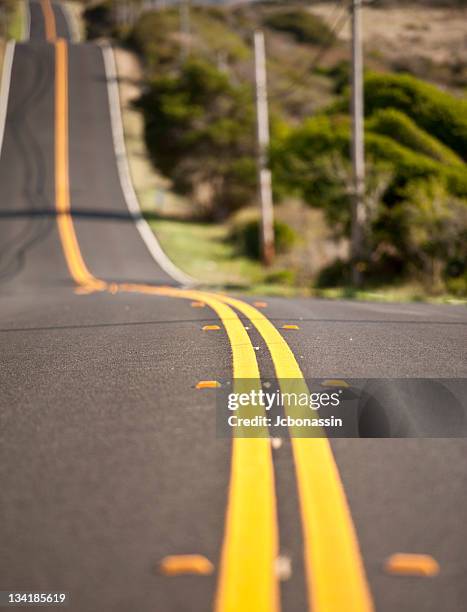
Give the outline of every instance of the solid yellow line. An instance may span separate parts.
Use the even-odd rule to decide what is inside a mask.
[[[372,612],[373,605],[356,534],[342,482],[327,438],[306,438],[292,437],[292,444],[300,502],[306,570],[310,609],[314,612]],[[266,317],[255,308],[239,300],[225,296],[216,296],[227,304],[235,308],[249,319],[257,329],[268,346],[282,391],[308,392],[304,377],[291,349],[278,331]],[[297,390],[297,384],[303,388]]]
[[[216,612],[279,612],[279,593],[275,569],[275,563],[278,553],[278,534],[274,477],[270,442],[267,438],[253,439],[233,438],[231,472],[222,552],[215,606]],[[77,284],[87,290],[127,291],[202,301],[214,310],[224,325],[232,348],[233,370],[236,389],[243,379],[253,379],[252,385],[260,386],[260,376],[256,356],[250,339],[240,319],[230,307],[214,297],[200,292],[138,284],[108,283],[93,276],[89,271],[82,257],[71,215],[69,183],[68,138],[68,87],[67,46],[65,40],[57,40],[55,44],[56,53],[55,122],[55,179],[57,222],[63,250],[70,274]]]
[[[46,38],[48,42],[55,42],[57,36],[56,29],[56,24],[54,12],[51,4],[50,0],[41,0],[41,6],[44,17],[45,25]]]
[[[57,215],[57,224],[69,272],[75,282],[79,285],[85,285],[89,288],[100,290],[105,289],[108,284],[95,278],[88,270],[83,260],[78,243],[71,215],[69,181],[68,116],[68,49],[66,41],[59,38],[55,43],[55,53],[56,57],[55,66],[55,199]]]

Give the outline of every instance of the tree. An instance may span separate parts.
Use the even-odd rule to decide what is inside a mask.
[[[153,79],[139,103],[145,114],[146,136],[147,145],[156,166],[174,181],[175,187],[181,192],[192,196],[209,216],[224,217],[254,197],[256,183],[254,153],[254,111],[251,93],[249,89],[231,84],[228,76],[211,65],[199,59],[191,59],[184,64],[179,75]]]
[[[414,270],[419,272],[431,291],[438,291],[443,289],[443,277],[449,276],[455,261],[457,270],[456,275],[465,274],[467,262],[467,202],[451,195],[442,184],[432,179],[428,181],[412,182],[404,192],[404,199],[397,209],[397,213],[402,217],[407,244],[407,248]],[[466,284],[463,290],[467,290]]]

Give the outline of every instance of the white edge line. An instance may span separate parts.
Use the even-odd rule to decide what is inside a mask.
[[[8,104],[9,95],[13,62],[15,46],[15,41],[11,40],[6,45],[4,58],[1,84],[0,89],[0,157],[2,151],[5,128]]]
[[[30,6],[29,0],[25,0],[24,5],[24,14],[23,33],[22,40],[25,42],[30,40],[31,21],[31,17]]]
[[[119,94],[115,59],[112,47],[107,43],[100,43],[103,56],[107,82],[109,103],[114,147],[121,187],[128,208],[142,239],[153,258],[162,269],[176,281],[186,286],[197,285],[197,281],[184,273],[170,260],[163,250],[150,227],[142,215],[140,206],[132,182],[126,152]]]

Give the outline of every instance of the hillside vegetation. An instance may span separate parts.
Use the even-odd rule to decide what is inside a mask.
[[[144,12],[132,23],[122,24],[114,20],[113,3],[109,1],[87,10],[89,36],[112,35],[139,54],[146,68],[145,90],[137,104],[145,116],[147,148],[156,167],[172,180],[174,189],[191,199],[193,219],[227,220],[232,227],[231,238],[247,256],[257,257],[258,249],[251,246],[252,220],[240,221],[236,211],[254,204],[256,195],[255,120],[253,81],[252,30],[259,26],[266,30],[272,131],[271,161],[278,212],[288,206],[291,198],[323,213],[335,242],[348,239],[350,226],[351,173],[349,156],[350,132],[347,47],[320,16],[309,12],[307,7],[266,3],[229,8],[207,7],[192,8],[190,35],[180,33],[180,14],[174,9]],[[430,292],[450,291],[459,295],[467,293],[467,102],[454,83],[452,92],[407,73],[392,72],[381,56],[366,58],[365,95],[366,120],[367,194],[366,255],[362,267],[368,285],[416,279]],[[319,271],[315,265],[307,269],[306,259],[299,256],[289,278],[319,286],[342,285],[348,281],[347,257],[323,258]],[[300,240],[290,240],[283,251],[300,249]]]

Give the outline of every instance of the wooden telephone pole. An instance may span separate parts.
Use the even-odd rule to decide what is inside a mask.
[[[181,57],[181,63],[183,64],[188,58],[190,54],[191,22],[191,0],[180,0],[180,19]]]
[[[352,124],[352,148],[353,184],[352,204],[351,239],[352,283],[358,287],[362,282],[362,266],[364,254],[364,246],[366,219],[365,194],[365,167],[364,144],[364,109],[363,86],[363,61],[361,15],[362,0],[351,0],[352,41],[351,102]]]
[[[258,189],[261,208],[261,221],[260,225],[262,252],[262,258],[265,265],[270,265],[275,257],[274,231],[274,220],[271,173],[268,162],[268,152],[270,141],[268,102],[267,88],[266,61],[264,33],[260,30],[256,30],[254,34],[255,64],[256,99],[257,114],[258,166]]]

